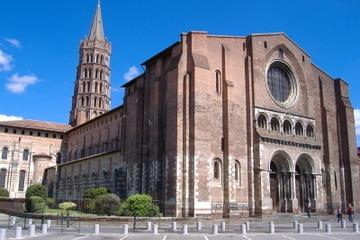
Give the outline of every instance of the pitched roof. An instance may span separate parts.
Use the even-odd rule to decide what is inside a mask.
[[[95,15],[93,21],[92,25],[88,38],[88,40],[98,40],[103,41],[105,40],[103,27],[101,10],[100,3],[101,2],[98,2]]]
[[[65,132],[72,128],[71,127],[70,125],[61,124],[59,123],[47,122],[31,120],[16,120],[14,121],[4,121],[0,122],[0,126],[14,127],[30,129],[34,129],[51,131],[60,132]]]

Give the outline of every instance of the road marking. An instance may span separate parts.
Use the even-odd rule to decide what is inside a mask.
[[[167,235],[165,235],[162,240],[166,240],[167,239]]]
[[[249,240],[253,240],[252,239],[243,234],[242,235],[242,236]]]
[[[209,240],[207,236],[203,235],[203,236],[205,240]]]
[[[333,239],[338,240],[342,240],[342,239],[329,236],[330,235],[326,235],[318,234],[320,236]]]
[[[123,240],[127,238],[128,236],[127,235],[125,236],[118,240]]]
[[[81,239],[85,237],[87,237],[87,235],[83,235],[85,236],[78,237],[71,240],[77,240]]]
[[[281,235],[281,236],[292,240],[297,240],[295,238],[291,238],[291,237],[285,235]]]

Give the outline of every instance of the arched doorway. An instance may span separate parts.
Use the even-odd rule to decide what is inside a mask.
[[[291,179],[289,157],[285,152],[280,152],[275,154],[271,160],[270,165],[270,196],[272,200],[273,206],[273,211],[278,212],[288,212],[288,202],[291,197],[291,184],[290,177]]]
[[[312,203],[315,198],[315,175],[313,174],[313,170],[312,161],[311,157],[307,155],[301,155],[298,159],[295,166],[296,176],[295,178],[296,182],[296,196],[298,200],[299,207],[299,211],[303,212],[308,210],[307,209],[307,208],[309,201],[312,206]]]

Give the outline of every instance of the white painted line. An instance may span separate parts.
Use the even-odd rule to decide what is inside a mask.
[[[123,240],[127,238],[128,236],[127,235],[125,236],[118,240]]]
[[[167,235],[165,235],[162,240],[166,240],[167,239]]]
[[[85,237],[87,237],[87,235],[83,235],[85,236],[78,237],[71,240],[77,240],[81,239]]]
[[[296,240],[296,239],[285,235],[281,235],[282,237],[287,238],[292,240]]]
[[[240,236],[242,236],[247,239],[249,240],[253,240],[252,239],[243,234]]]
[[[207,236],[203,235],[205,236],[203,236],[205,240],[209,240]]]
[[[343,239],[333,237],[328,235],[327,235],[317,234],[322,237],[329,238],[337,240],[341,240]]]

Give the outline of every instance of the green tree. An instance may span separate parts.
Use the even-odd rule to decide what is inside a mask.
[[[87,200],[95,199],[96,198],[101,195],[107,194],[108,192],[107,188],[103,187],[98,187],[96,188],[90,188],[85,190],[83,194],[83,198]]]
[[[43,213],[46,206],[45,200],[41,197],[37,196],[32,196],[28,198],[26,198],[25,203],[26,210],[27,212],[36,213]]]
[[[27,188],[27,190],[25,196],[27,199],[33,196],[36,196],[40,197],[46,202],[48,194],[48,191],[46,186],[39,184],[34,184]]]
[[[111,193],[107,193],[99,196],[94,200],[95,202],[94,201],[95,212],[98,214],[105,214],[109,216],[115,214],[120,203],[120,198],[115,194]]]
[[[9,193],[7,189],[0,187],[0,197],[9,197]]]
[[[136,229],[136,217],[148,217],[155,216],[159,214],[159,209],[157,205],[153,204],[153,201],[151,196],[146,194],[136,194],[129,197],[120,205],[119,210],[120,215],[134,216],[134,229]]]

